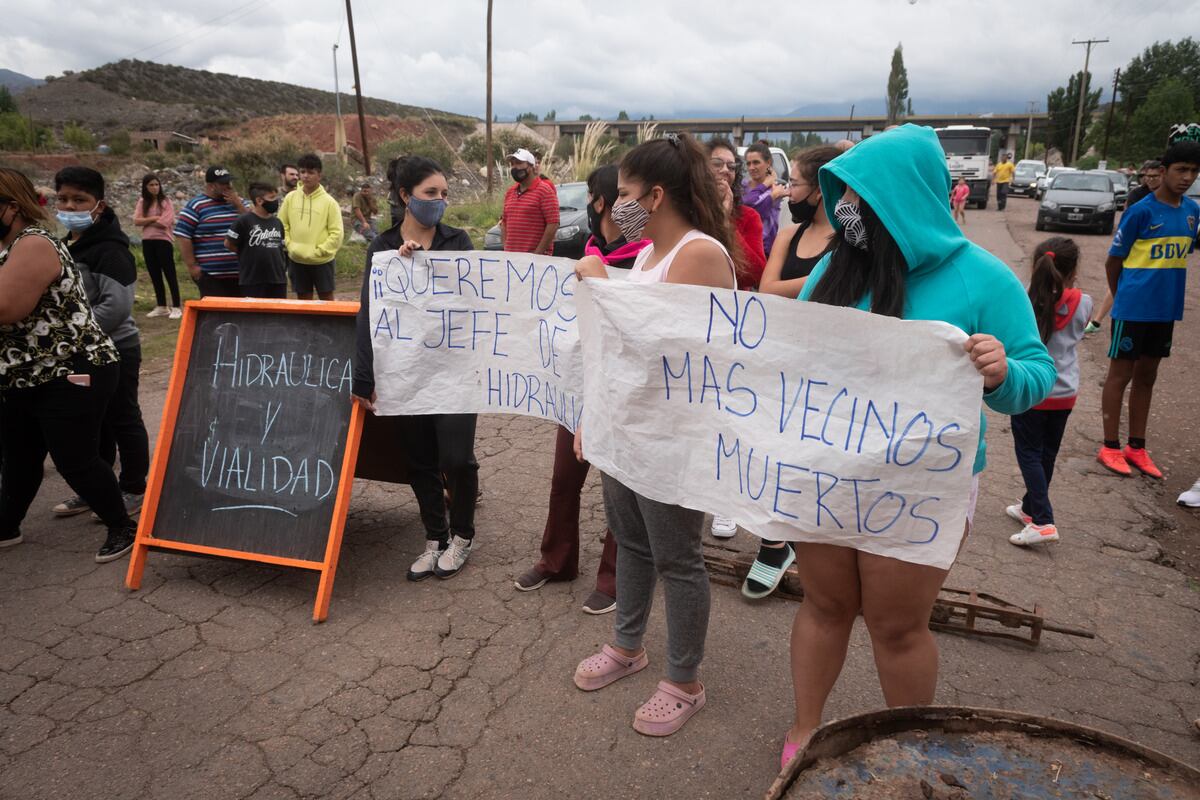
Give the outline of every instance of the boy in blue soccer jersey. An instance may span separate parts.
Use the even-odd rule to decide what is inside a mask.
[[[1159,362],[1170,355],[1174,322],[1183,318],[1186,260],[1195,245],[1200,205],[1183,195],[1200,173],[1200,142],[1178,141],[1170,144],[1163,158],[1163,180],[1155,192],[1124,212],[1105,264],[1109,287],[1114,296],[1110,364],[1102,395],[1104,441],[1097,458],[1104,467],[1120,475],[1131,475],[1131,466],[1154,478],[1163,478],[1145,449],[1146,428]],[[1120,449],[1119,428],[1125,390],[1130,383],[1128,447]]]

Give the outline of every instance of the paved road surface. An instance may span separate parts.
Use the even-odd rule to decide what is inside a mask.
[[[464,573],[449,582],[406,583],[402,574],[423,545],[416,506],[407,487],[357,484],[329,621],[317,627],[308,623],[316,580],[308,575],[258,566],[155,555],[140,593],[122,589],[125,562],[96,566],[91,557],[103,534],[85,519],[53,521],[48,510],[66,491],[52,475],[30,513],[24,545],[0,554],[0,798],[365,798],[756,797],[773,780],[791,705],[787,642],[794,606],[785,600],[748,605],[735,590],[716,587],[704,674],[710,704],[678,735],[665,741],[642,738],[629,727],[634,710],[652,691],[664,657],[662,616],[655,612],[648,643],[653,668],[594,695],[579,693],[569,680],[576,662],[608,639],[612,619],[581,614],[589,579],[519,595],[510,580],[531,563],[541,534],[549,481],[554,429],[524,418],[482,418],[478,446],[487,495],[478,519],[478,547]],[[1193,427],[1199,395],[1190,359],[1164,371],[1162,416],[1188,416],[1153,441],[1170,477],[1166,486],[1103,475],[1092,460],[1098,425],[1099,342],[1088,342],[1083,396],[1067,437],[1054,491],[1065,541],[1049,550],[1021,551],[1006,542],[1014,527],[1002,507],[1020,495],[1005,419],[991,419],[992,463],[983,481],[977,527],[948,583],[1043,607],[1055,620],[1096,630],[1094,642],[1048,634],[1038,650],[943,635],[939,701],[1019,709],[1093,725],[1200,764],[1200,742],[1189,725],[1200,713],[1200,584],[1165,564],[1164,543],[1195,541],[1200,525],[1172,507],[1174,494],[1200,472]],[[1033,206],[1014,198],[1006,217],[993,209],[969,212],[968,233],[1022,274]],[[882,706],[868,642],[860,625],[827,714],[841,716]],[[604,523],[595,475],[584,495],[585,570],[594,570]],[[145,380],[147,417],[156,429],[166,380],[165,364]],[[1096,294],[1096,263],[1088,262],[1083,285]]]

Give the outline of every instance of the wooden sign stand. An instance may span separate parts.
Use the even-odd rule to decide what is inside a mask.
[[[259,300],[232,298],[207,298],[186,303],[145,498],[126,579],[126,586],[133,591],[140,588],[148,553],[152,550],[171,551],[259,562],[316,571],[320,576],[313,614],[313,622],[323,622],[327,617],[351,493],[363,422],[364,409],[357,402],[352,404],[345,449],[324,558],[320,561],[303,560],[176,541],[152,535],[177,420],[180,409],[198,317],[203,311],[217,311],[356,316],[360,307],[357,302],[278,300]]]

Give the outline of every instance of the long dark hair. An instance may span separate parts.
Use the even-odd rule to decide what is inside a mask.
[[[610,164],[601,166],[593,170],[587,177],[587,187],[593,203],[597,197],[604,199],[605,212],[610,212],[617,199],[618,191],[618,180],[619,168],[615,165]]]
[[[735,210],[742,205],[742,184],[744,176],[744,164],[735,147],[729,139],[722,137],[712,137],[707,142],[707,151],[710,158],[715,149],[726,149],[734,155],[735,161],[735,167],[731,187],[733,202],[733,206]]]
[[[142,208],[144,214],[149,214],[152,208],[157,208],[161,213],[165,196],[165,189],[162,184],[161,180],[156,174],[151,172],[144,175],[141,181],[141,190]],[[160,189],[157,198],[149,193],[147,186],[152,181],[159,181]]]
[[[730,222],[722,207],[707,155],[694,138],[687,134],[670,135],[666,138],[651,140],[635,147],[624,156],[620,165],[620,172],[629,177],[637,179],[649,186],[661,186],[681,215],[699,231],[715,239],[727,250],[740,277],[746,269],[744,255],[730,227]]]
[[[839,306],[855,306],[868,292],[871,299],[870,312],[887,316],[902,317],[905,305],[908,264],[899,246],[870,206],[860,197],[858,201],[858,208],[868,235],[868,246],[865,251],[846,242],[844,228],[840,228],[834,238],[835,245],[830,256],[830,261],[810,296],[810,301]]]
[[[1032,272],[1028,294],[1033,308],[1041,340],[1046,343],[1054,330],[1056,311],[1065,289],[1076,272],[1079,254],[1079,249],[1072,239],[1064,237],[1051,237],[1038,244],[1034,251]]]

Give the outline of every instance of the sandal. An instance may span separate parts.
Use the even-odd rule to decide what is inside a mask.
[[[749,599],[756,600],[765,598],[774,592],[781,582],[787,570],[794,562],[796,558],[795,551],[790,544],[784,544],[789,552],[782,564],[777,567],[765,563],[757,559],[753,562],[741,588],[741,593]],[[765,590],[757,589],[751,586],[751,582],[763,586]]]
[[[575,672],[574,681],[578,688],[585,691],[596,691],[622,678],[639,672],[648,665],[648,658],[645,650],[639,655],[632,658],[623,655],[606,643],[600,652],[580,662]]]
[[[654,695],[636,711],[633,726],[638,733],[650,736],[668,736],[679,730],[689,718],[704,706],[706,699],[705,689],[701,688],[700,692],[693,695],[666,681],[660,681]]]

